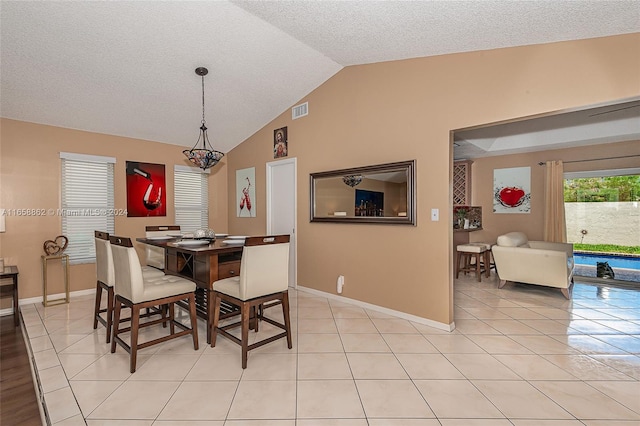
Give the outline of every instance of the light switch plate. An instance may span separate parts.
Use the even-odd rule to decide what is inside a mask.
[[[435,208],[433,209],[431,209],[431,220],[434,221],[439,221],[439,209]]]

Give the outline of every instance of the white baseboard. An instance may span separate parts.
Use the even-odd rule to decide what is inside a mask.
[[[333,294],[332,294],[298,285],[296,287],[297,290],[309,293],[329,299],[355,305],[367,309],[404,319],[441,330],[450,332],[455,329],[455,323],[447,324],[420,317],[402,312],[379,306]]]
[[[448,324],[439,322],[398,311],[341,296],[305,287],[300,285],[295,285],[297,290],[334,300],[358,306],[367,309],[408,320],[420,324],[435,328],[441,330],[450,332],[455,329],[455,322]],[[95,294],[95,288],[77,291],[69,293],[71,298]],[[25,304],[42,303],[43,296],[25,299],[19,299],[19,305]],[[0,310],[0,316],[5,315],[9,315],[13,313],[13,308],[9,308]],[[50,295],[47,297],[53,299],[64,297],[64,293]]]
[[[43,296],[38,296],[36,297],[20,299],[18,300],[19,305],[25,305],[39,303],[43,303]],[[70,298],[71,298],[95,294],[96,288],[82,290],[70,292]],[[8,307],[10,308],[0,309],[0,316],[11,315],[13,314],[13,307]],[[66,297],[64,293],[59,293],[57,294],[51,294],[46,297],[50,300],[53,300]]]

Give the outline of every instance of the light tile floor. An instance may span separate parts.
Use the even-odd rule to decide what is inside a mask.
[[[455,281],[455,330],[451,333],[300,291],[290,291],[294,349],[288,350],[283,339],[250,352],[247,370],[241,370],[239,347],[220,336],[216,349],[205,344],[204,322],[199,320],[200,349],[195,352],[188,336],[140,351],[137,373],[129,374],[128,354],[120,348],[111,355],[103,327],[92,330],[93,297],[74,298],[70,304],[44,308],[39,304],[22,306],[22,313],[51,424],[59,425],[258,426],[364,426],[457,426],[540,426],[621,426],[640,425],[640,291],[576,283],[572,301],[565,300],[558,290],[526,285],[509,285],[499,291],[495,277],[479,283],[470,276]],[[156,337],[162,328],[142,332],[146,338]],[[263,324],[259,336],[274,332],[272,327]],[[267,312],[276,318],[279,309],[273,308]]]

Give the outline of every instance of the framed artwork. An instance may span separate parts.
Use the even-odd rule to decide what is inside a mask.
[[[161,164],[157,164],[126,161],[127,214],[128,217],[166,216],[166,194],[165,165]]]
[[[493,213],[514,213],[529,214],[531,210],[531,205],[530,201],[531,195],[531,167],[518,167],[516,168],[494,169],[494,176],[493,189],[494,193],[493,208]]]
[[[288,155],[288,146],[287,131],[287,127],[285,127],[274,130],[274,159],[285,157]]]
[[[237,216],[238,217],[256,217],[255,194],[255,167],[243,169],[236,171]]]

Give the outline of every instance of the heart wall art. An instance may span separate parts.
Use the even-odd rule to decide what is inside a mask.
[[[493,189],[494,193],[493,208],[493,213],[512,213],[529,214],[531,210],[531,205],[530,201],[531,195],[531,167],[518,167],[516,168],[494,169],[494,176]]]

